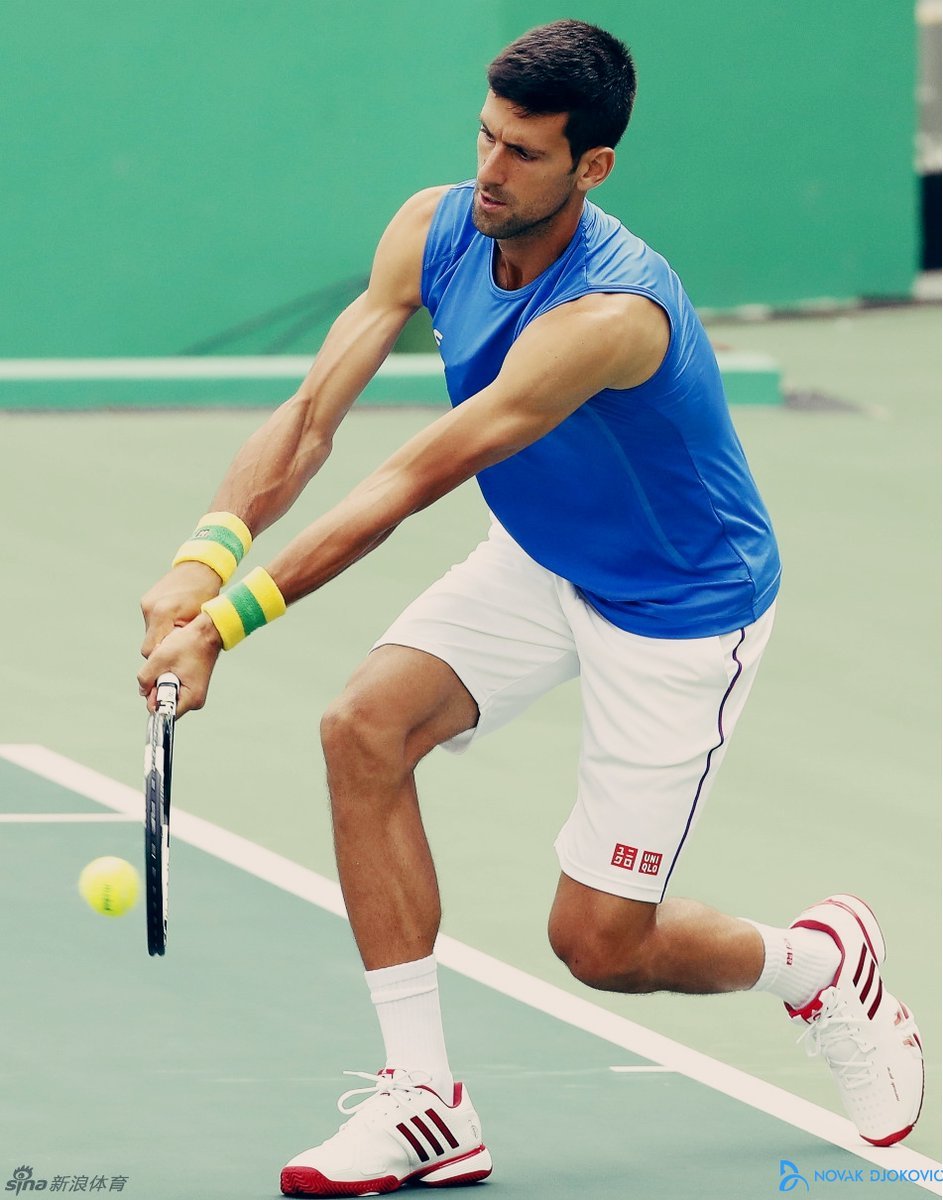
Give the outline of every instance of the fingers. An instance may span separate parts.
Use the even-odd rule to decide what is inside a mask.
[[[181,600],[176,596],[164,599],[156,598],[149,594],[141,600],[141,609],[145,624],[145,635],[141,648],[141,655],[147,659],[174,627],[176,622],[181,616]],[[194,615],[191,603],[189,607],[188,619]],[[196,611],[200,611],[198,605]]]
[[[151,603],[146,596],[140,605],[146,628],[144,640],[141,647],[141,656],[148,658],[162,641],[176,628],[187,625],[201,610],[189,603],[181,612],[181,603],[175,598],[165,601],[158,601]]]
[[[154,585],[141,601],[141,609],[145,624],[145,634],[141,649],[143,657],[149,657],[173,628],[187,623],[198,616],[202,603],[218,594],[221,584],[220,576],[205,564],[197,562],[184,562],[177,566]]]
[[[202,709],[206,701],[206,692],[199,693],[189,688],[181,680],[181,684],[176,707],[176,716],[178,720],[189,712]],[[157,707],[157,693],[155,685],[149,688],[139,682],[139,692],[141,696],[146,698],[146,706],[150,713],[155,712]]]
[[[206,700],[206,690],[198,694],[182,683],[177,705],[177,716],[178,718],[192,711],[198,711],[204,707]]]
[[[150,615],[145,609],[142,603],[142,612],[144,616],[146,627],[145,637],[141,647],[141,656],[148,659],[159,645],[175,628],[179,628],[189,623],[192,617],[181,618],[171,607],[156,614],[152,609]]]
[[[207,690],[206,686],[190,686],[182,677],[176,707],[177,720],[190,711],[197,711],[203,708],[206,702]],[[156,679],[167,669],[163,666],[156,667],[151,663],[147,663],[138,674],[137,678],[139,694],[145,698],[148,711],[152,713],[156,711],[157,703]]]
[[[145,698],[149,712],[155,712],[157,699],[156,686],[157,673],[150,669],[150,665],[146,663],[137,677],[139,695]]]
[[[204,706],[212,673],[222,645],[218,632],[209,617],[201,617],[185,623],[177,622],[177,628],[171,627],[167,635],[151,653],[137,675],[139,694],[146,699],[149,712],[156,709],[156,687],[158,678],[165,672],[173,672],[181,681],[177,707],[178,717]]]
[[[141,646],[141,654],[145,659],[149,657],[174,626],[172,620],[167,620],[160,622],[151,622],[145,613],[146,632],[144,640]]]

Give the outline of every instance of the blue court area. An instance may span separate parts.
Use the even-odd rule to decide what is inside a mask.
[[[334,1128],[344,1069],[376,1069],[381,1050],[347,925],[338,915],[288,890],[308,887],[293,865],[184,812],[173,847],[171,928],[167,957],[148,959],[142,907],[120,920],[97,917],[78,898],[74,883],[83,864],[104,851],[140,861],[142,836],[134,791],[36,747],[0,749],[3,866],[0,934],[8,959],[0,980],[5,1042],[0,1099],[0,1173],[4,1181],[24,1167],[51,1192],[114,1191],[143,1200],[276,1196],[281,1163]],[[469,1082],[497,1168],[480,1193],[509,1200],[565,1197],[748,1200],[777,1194],[799,1174],[817,1195],[834,1188],[893,1186],[893,1194],[939,1193],[943,1171],[931,1160],[906,1150],[852,1152],[539,1009],[547,996],[533,979],[537,1007],[446,966],[441,975],[455,1073]],[[189,838],[247,862],[242,868],[184,840]],[[923,1185],[898,1180],[901,1170],[926,1179]],[[312,877],[330,901],[331,885]],[[529,988],[519,971],[513,986]],[[78,792],[60,781],[73,775]]]

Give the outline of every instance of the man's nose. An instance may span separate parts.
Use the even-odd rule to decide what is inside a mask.
[[[477,176],[479,184],[486,187],[490,185],[500,186],[505,182],[506,172],[501,147],[493,145],[480,161]]]

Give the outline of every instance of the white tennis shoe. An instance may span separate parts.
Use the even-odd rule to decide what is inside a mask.
[[[801,1009],[785,1006],[792,1020],[805,1026],[800,1040],[810,1056],[822,1054],[831,1069],[847,1112],[863,1139],[877,1146],[890,1146],[907,1136],[915,1126],[922,1104],[924,1085],[923,1055],[919,1032],[910,1011],[885,989],[880,970],[887,949],[876,918],[866,903],[850,895],[834,895],[804,911],[791,926],[829,933],[842,955],[834,980]]]
[[[352,1117],[329,1140],[293,1158],[281,1171],[281,1191],[285,1196],[348,1197],[386,1194],[414,1181],[434,1187],[478,1182],[492,1173],[492,1159],[481,1138],[481,1124],[462,1083],[456,1083],[450,1107],[414,1073],[386,1070],[374,1075],[358,1072],[344,1072],[368,1080],[371,1086],[347,1091],[338,1102],[338,1110]],[[358,1095],[364,1097],[352,1105],[345,1103]]]

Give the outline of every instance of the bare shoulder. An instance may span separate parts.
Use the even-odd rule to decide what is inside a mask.
[[[440,200],[454,185],[449,184],[427,187],[415,193],[408,199],[403,207],[408,208],[418,214],[424,214],[431,218]]]
[[[377,246],[368,293],[372,299],[392,303],[409,308],[417,308],[420,303],[420,283],[422,262],[426,239],[437,206],[448,185],[423,189],[410,197],[399,209],[387,226]]]
[[[423,189],[415,193],[407,199],[394,216],[389,227],[402,236],[410,233],[426,235],[437,207],[442,197],[449,189],[451,185],[441,185]]]
[[[557,307],[540,320],[552,318],[561,330],[567,324],[572,324],[578,331],[579,339],[594,343],[610,362],[611,381],[608,386],[619,389],[627,389],[641,385],[657,371],[667,351],[670,339],[670,325],[665,309],[643,295],[623,293],[593,293]]]
[[[668,319],[664,309],[656,302],[643,295],[631,293],[615,293],[601,292],[588,294],[559,307],[556,311],[561,312],[566,310],[592,317],[605,325],[632,326],[637,329],[658,328],[669,329]]]

